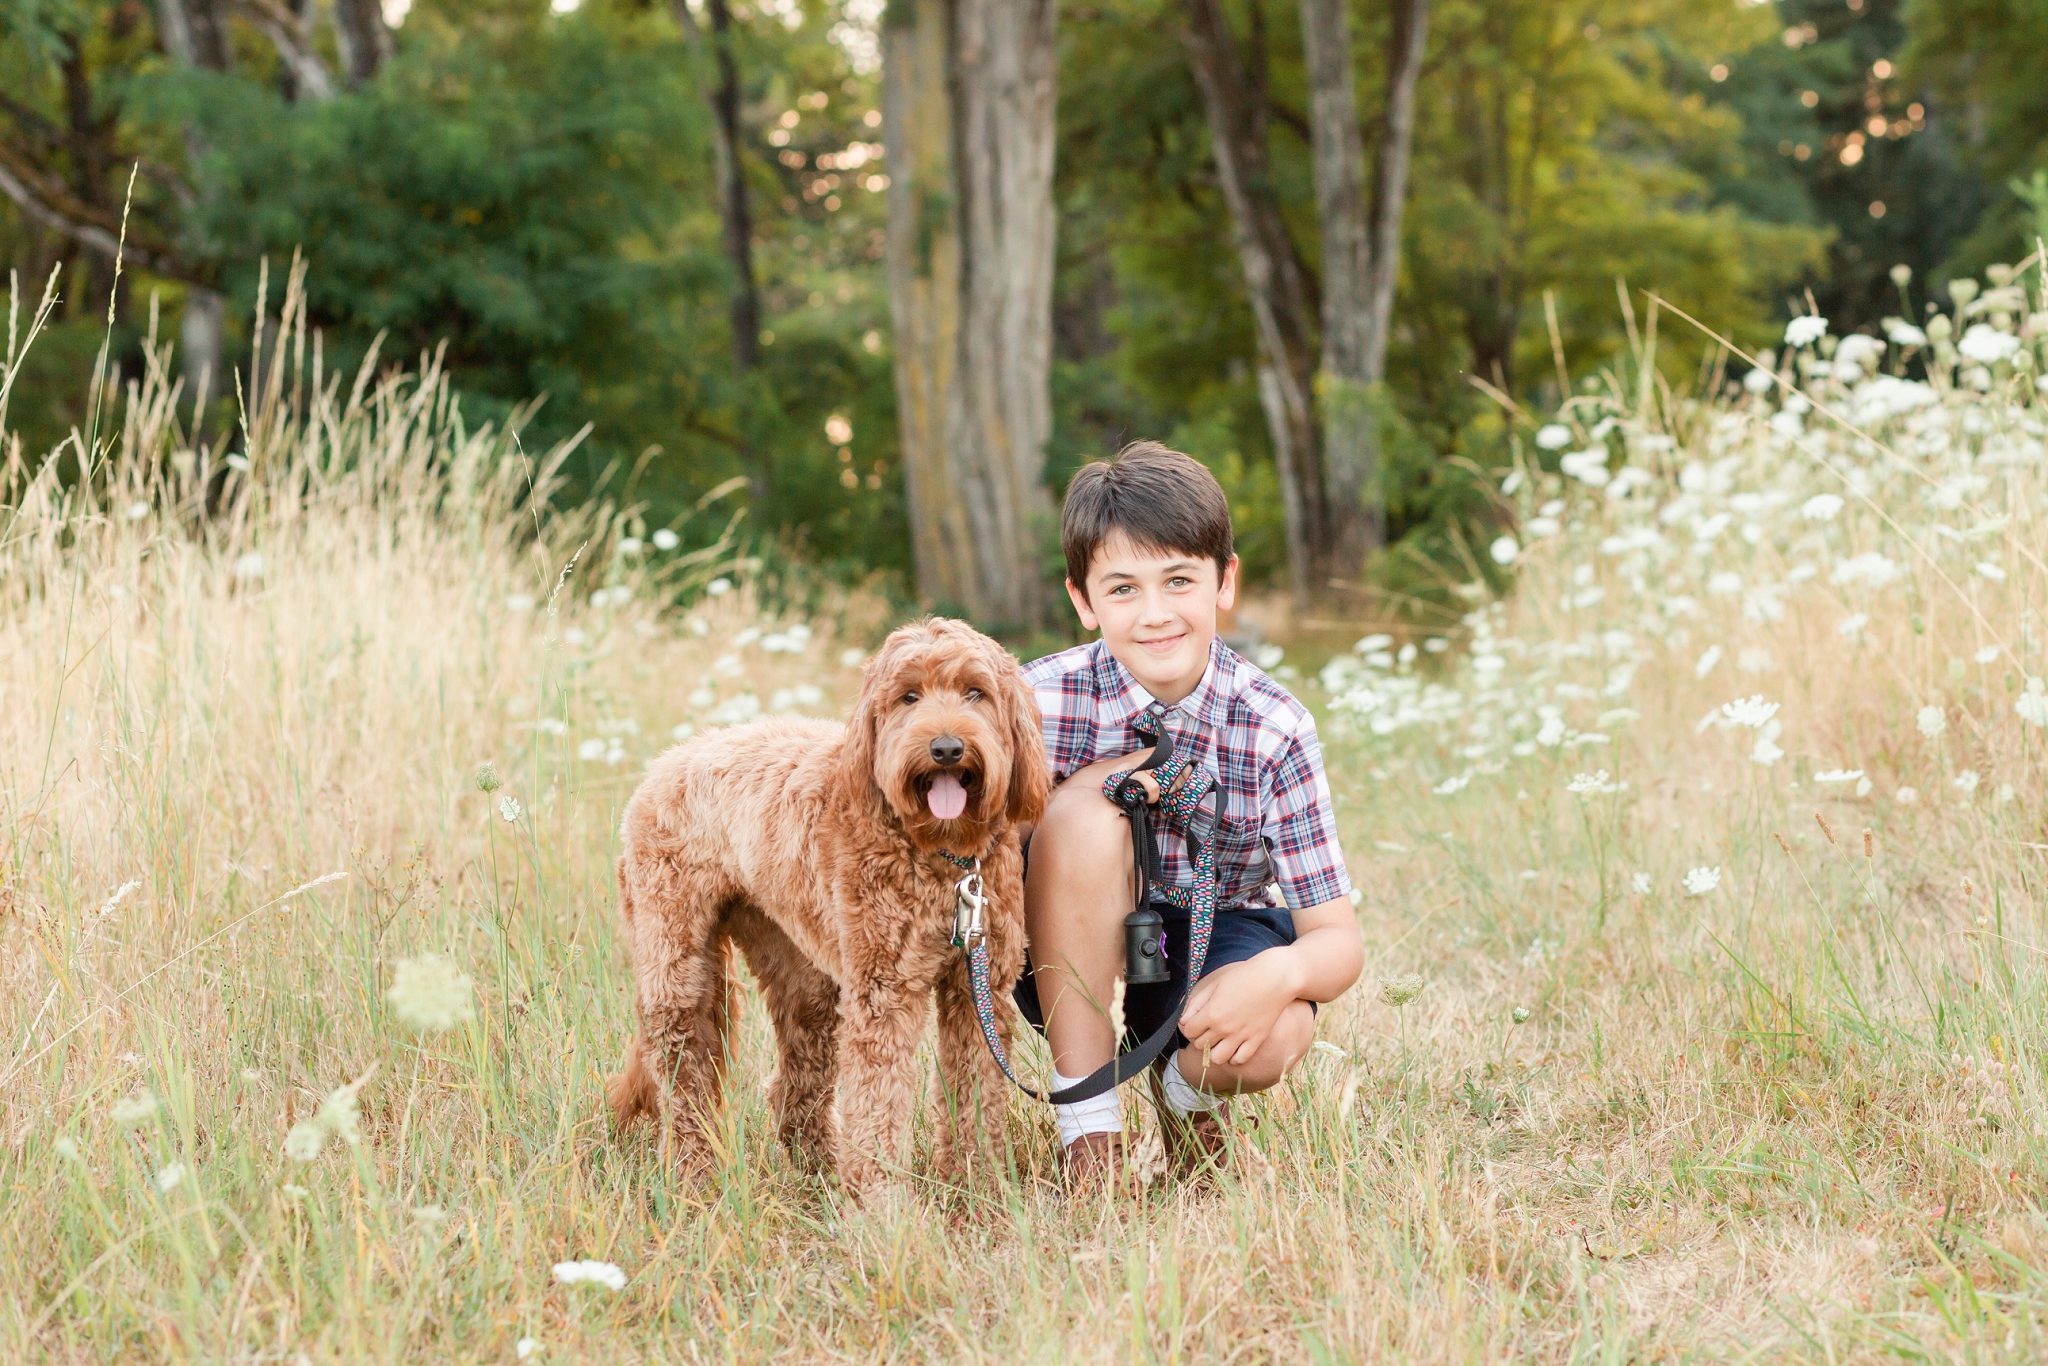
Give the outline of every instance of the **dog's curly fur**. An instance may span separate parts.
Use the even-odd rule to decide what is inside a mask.
[[[915,1084],[914,1055],[936,987],[941,1097],[937,1169],[953,1177],[997,1136],[1008,1095],[978,1029],[963,952],[950,946],[958,873],[938,851],[980,858],[988,897],[986,923],[999,1028],[1008,1046],[1011,989],[1024,963],[1020,826],[1039,819],[1051,786],[1035,700],[1013,656],[959,621],[933,618],[896,630],[870,662],[849,724],[776,717],[696,737],[660,755],[627,805],[617,872],[637,995],[638,1031],[606,1090],[620,1126],[652,1114],[684,1167],[708,1160],[707,1120],[720,1098],[734,990],[730,952],[737,945],[768,1001],[779,1053],[769,1097],[782,1139],[801,1164],[833,1166],[856,1193],[901,1166]],[[931,813],[925,795],[941,769],[931,747],[942,736],[963,741],[964,757],[950,769],[967,787],[967,809],[950,821]]]

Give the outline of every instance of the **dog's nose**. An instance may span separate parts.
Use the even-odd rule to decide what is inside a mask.
[[[931,742],[929,749],[933,761],[941,767],[951,767],[960,763],[964,756],[964,743],[960,738],[950,735],[942,735]]]

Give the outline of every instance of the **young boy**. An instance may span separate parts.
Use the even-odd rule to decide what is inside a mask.
[[[1178,1037],[1148,1078],[1167,1125],[1169,1156],[1181,1170],[1223,1155],[1227,1096],[1271,1088],[1313,1043],[1315,1006],[1346,991],[1362,969],[1362,948],[1312,716],[1290,694],[1216,638],[1217,613],[1235,601],[1238,570],[1227,500],[1213,476],[1194,458],[1142,441],[1081,470],[1070,484],[1061,519],[1068,592],[1082,623],[1101,639],[1036,661],[1025,671],[1036,692],[1056,788],[1027,846],[1025,909],[1030,957],[1016,997],[1025,1018],[1045,1033],[1054,1056],[1055,1087],[1071,1086],[1110,1060],[1119,1046],[1106,1010],[1124,965],[1122,922],[1133,907],[1133,852],[1128,823],[1102,792],[1106,776],[1142,762],[1160,723],[1172,734],[1174,753],[1190,757],[1218,783],[1203,808],[1213,816],[1217,914],[1203,970],[1182,1015]],[[1056,1107],[1069,1180],[1093,1180],[1117,1173],[1123,1160],[1120,1097],[1114,1092]],[[1124,1005],[1127,1028],[1141,1039],[1155,1030],[1187,986],[1188,920],[1167,920],[1169,984],[1129,986]],[[1185,834],[1155,819],[1161,879],[1185,887],[1195,880]]]

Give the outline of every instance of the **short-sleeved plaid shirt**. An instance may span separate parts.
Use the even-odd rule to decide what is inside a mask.
[[[1048,755],[1056,781],[1093,762],[1147,749],[1136,724],[1163,713],[1177,755],[1188,754],[1216,779],[1218,795],[1212,798],[1219,908],[1274,905],[1274,892],[1290,910],[1311,907],[1350,893],[1351,884],[1339,844],[1313,717],[1303,705],[1260,670],[1216,639],[1202,681],[1182,702],[1164,709],[1099,640],[1036,660],[1024,670],[1036,693]],[[1160,875],[1178,885],[1190,885],[1194,875],[1183,838],[1160,838]]]

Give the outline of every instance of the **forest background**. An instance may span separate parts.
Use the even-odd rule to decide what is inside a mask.
[[[767,571],[795,562],[899,596],[959,608],[915,561],[917,501],[906,492],[890,262],[887,66],[936,0],[552,0],[0,0],[0,255],[27,300],[55,275],[59,320],[29,356],[9,413],[26,452],[49,452],[88,421],[89,379],[113,307],[113,361],[133,376],[148,325],[183,341],[198,441],[237,447],[236,383],[254,387],[257,297],[301,253],[324,367],[348,375],[371,350],[400,365],[441,349],[469,422],[515,422],[533,451],[576,437],[565,498],[611,497],[644,535],[674,525],[687,542],[729,523],[688,513],[716,497]],[[1350,5],[1347,45],[1367,194],[1380,201],[1402,48],[1424,17],[1376,432],[1384,537],[1357,577],[1394,605],[1471,576],[1481,528],[1500,516],[1476,475],[1506,465],[1529,430],[1515,415],[1555,410],[1569,375],[1590,376],[1629,343],[1631,290],[1653,289],[1751,348],[1773,344],[1786,316],[1815,309],[1841,334],[1905,311],[1897,266],[1928,284],[2022,257],[2048,221],[2048,96],[2028,65],[2048,40],[2048,8],[2028,0],[1434,0]],[[1044,489],[1027,553],[1044,584],[1060,576],[1048,510],[1077,466],[1139,436],[1164,439],[1206,460],[1229,489],[1252,582],[1290,586],[1290,528],[1246,254],[1220,161],[1203,55],[1231,49],[1241,87],[1237,144],[1279,219],[1270,242],[1282,270],[1327,289],[1305,18],[1331,13],[1325,0],[1099,0],[1037,7],[1057,61]],[[1676,390],[1735,383],[1742,368],[1698,334],[1669,324],[1655,361]],[[929,225],[906,230],[929,258]]]

